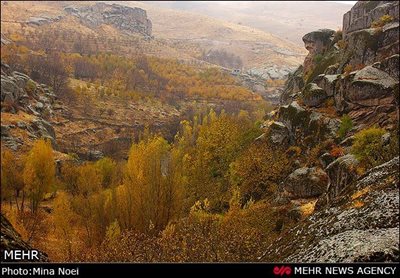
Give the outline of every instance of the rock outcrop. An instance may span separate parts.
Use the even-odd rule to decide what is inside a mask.
[[[344,17],[343,34],[324,29],[306,34],[303,38],[305,45],[309,52],[302,67],[289,77],[281,97],[281,104],[288,104],[294,100],[300,100],[307,107],[319,107],[333,104],[338,114],[349,114],[354,122],[360,125],[369,126],[376,124],[380,126],[394,126],[399,88],[399,18],[398,13],[399,3],[391,1],[359,1]]]
[[[24,144],[24,140],[22,140],[17,130],[23,130],[27,135],[31,139],[45,138],[50,140],[54,148],[57,148],[56,135],[53,126],[45,119],[50,119],[54,113],[53,107],[56,101],[56,97],[51,89],[47,86],[43,84],[39,84],[34,81],[28,76],[19,72],[9,72],[7,65],[2,64],[1,73],[1,112],[6,112],[11,114],[15,114],[21,111],[31,116],[28,121],[19,121],[14,124],[7,125],[2,123],[2,133],[1,139],[7,147],[15,151]]]
[[[322,169],[313,167],[314,168],[310,168],[305,167],[294,170],[294,172],[290,174],[284,184],[284,188],[292,197],[299,198],[306,198],[317,197],[324,193],[326,189],[328,181],[328,176]]]
[[[383,144],[388,144],[399,121],[399,31],[398,1],[359,1],[344,17],[343,33],[322,29],[305,35],[303,39],[309,52],[302,66],[289,76],[281,97],[281,105],[266,118],[264,138],[284,149],[293,148],[301,148],[302,152],[318,158],[301,157],[295,171],[281,183],[277,196],[287,198],[291,203],[298,204],[305,200],[309,203],[316,201],[312,213],[296,226],[283,233],[280,239],[271,245],[260,259],[266,261],[311,262],[399,261],[399,194],[398,189],[399,175],[399,160],[398,153],[391,153],[395,158],[372,169],[360,177],[364,165],[353,155],[351,150],[355,140],[355,132],[374,126],[386,129],[387,133],[382,138]],[[339,136],[340,117],[346,113],[351,119],[351,129],[344,136]]]
[[[28,250],[32,250],[33,248],[27,244],[15,230],[11,224],[6,217],[1,214],[1,233],[0,248],[0,252],[3,256],[5,250],[22,250],[26,251]],[[44,262],[48,262],[48,257],[46,253],[39,251],[39,261]],[[8,261],[6,260],[2,257],[2,261]]]
[[[390,161],[374,168],[356,181],[347,186],[345,193],[335,198],[330,205],[319,211],[282,235],[278,240],[274,242],[260,258],[260,260],[267,261],[304,262],[368,262],[372,261],[389,262],[397,262],[399,258],[399,195],[397,186],[399,181],[398,171],[399,163],[399,156]]]
[[[350,33],[356,31],[369,28],[373,22],[378,20],[384,15],[389,15],[398,21],[399,19],[399,1],[358,1],[343,17],[343,33],[345,37]]]
[[[305,74],[314,70],[315,65],[314,60],[317,55],[321,55],[325,53],[330,46],[333,39],[333,34],[334,36],[335,31],[330,29],[319,29],[321,30],[314,31],[304,35],[302,39],[305,45],[305,47],[309,52],[304,61],[303,66]]]
[[[108,4],[99,2],[94,5],[82,7],[69,6],[64,9],[66,12],[75,16],[81,20],[85,24],[93,28],[105,24],[111,25],[123,31],[127,31],[133,33],[138,33],[150,37],[152,34],[152,22],[147,18],[147,14],[145,10],[136,7],[134,8],[116,4]]]

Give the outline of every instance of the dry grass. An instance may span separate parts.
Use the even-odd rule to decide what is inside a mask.
[[[300,210],[301,210],[303,216],[306,217],[310,215],[314,212],[316,201],[317,203],[317,200],[313,200],[300,206]]]

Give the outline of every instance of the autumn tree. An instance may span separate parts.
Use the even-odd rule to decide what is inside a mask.
[[[258,141],[245,150],[241,154],[230,166],[230,182],[233,187],[238,187],[242,196],[241,204],[242,204],[252,199],[257,201],[265,197],[270,195],[276,191],[279,183],[289,174],[291,170],[289,160],[284,151],[278,148],[274,148],[267,142],[262,142]]]
[[[40,139],[33,144],[33,146],[28,155],[23,173],[23,177],[26,190],[30,199],[32,212],[36,212],[41,201],[46,193],[50,192],[55,182],[55,166],[53,152],[50,140]]]
[[[195,201],[207,198],[209,199],[213,208],[217,210],[222,210],[227,208],[227,203],[229,199],[229,181],[226,176],[230,164],[234,159],[241,147],[241,139],[243,131],[237,122],[231,117],[222,112],[219,116],[212,110],[203,120],[202,124],[199,128],[199,132],[195,148],[193,153],[188,155],[186,163],[189,166],[187,170],[191,185],[188,189],[190,193],[189,201],[188,205],[191,206]]]
[[[170,220],[179,215],[181,203],[181,191],[178,170],[174,164],[173,157],[170,152],[170,147],[166,140],[159,136],[155,136],[132,146],[129,153],[129,158],[126,167],[126,173],[124,182],[125,188],[120,189],[125,191],[125,197],[130,199],[124,201],[131,212],[132,219],[129,219],[128,224],[140,231],[145,231],[149,228],[153,228],[157,231],[165,227]],[[126,221],[120,221],[120,223],[126,223]]]
[[[69,196],[65,192],[61,192],[57,197],[54,203],[54,216],[55,230],[57,238],[61,241],[61,247],[64,252],[61,253],[68,255],[64,258],[71,261],[73,253],[73,244],[75,235],[74,226],[77,218],[71,207],[70,203],[71,201]]]

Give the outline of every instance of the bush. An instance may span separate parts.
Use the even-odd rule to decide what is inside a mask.
[[[386,14],[382,16],[377,20],[372,22],[371,27],[375,28],[380,27],[382,27],[388,23],[392,22],[393,21],[393,17],[387,14]]]
[[[357,157],[364,166],[368,168],[373,167],[381,163],[385,162],[384,147],[382,137],[386,132],[385,130],[380,128],[373,127],[366,129],[362,130],[355,135],[355,139],[352,148],[351,152]]]
[[[337,44],[340,49],[344,49],[347,48],[347,44],[348,46],[347,42],[342,39],[340,39],[337,43]]]
[[[26,84],[25,87],[25,89],[28,95],[32,95],[34,92],[36,88],[36,83],[30,79],[29,79]]]
[[[351,118],[347,115],[343,115],[341,119],[341,123],[338,131],[338,135],[341,140],[342,140],[353,127],[353,123]]]
[[[334,35],[334,39],[333,42],[335,43],[341,40],[342,40],[343,36],[343,34],[342,29],[341,31],[340,29],[336,31]]]
[[[345,66],[343,72],[347,77],[350,73],[351,72],[353,71],[353,66],[349,64]]]
[[[319,54],[318,54],[314,56],[314,62],[316,63],[320,63],[322,61],[323,57],[323,55]]]
[[[331,156],[337,158],[344,155],[344,148],[339,146],[335,146],[331,149],[330,154]]]

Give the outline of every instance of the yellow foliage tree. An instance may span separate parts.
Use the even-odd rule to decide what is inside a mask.
[[[179,170],[174,161],[174,155],[171,156],[170,147],[166,140],[159,136],[155,136],[132,146],[129,153],[129,158],[126,167],[126,173],[124,183],[124,187],[119,189],[123,194],[127,200],[123,201],[128,207],[129,212],[127,216],[132,218],[127,221],[122,220],[118,222],[128,224],[140,231],[144,231],[153,230],[158,231],[164,228],[170,220],[179,215],[182,197]]]
[[[41,139],[34,143],[32,148],[29,153],[27,157],[23,174],[23,177],[26,189],[30,198],[31,204],[30,203],[32,212],[36,212],[39,205],[43,198],[46,193],[50,192],[55,182],[55,166],[53,152],[50,141]]]

